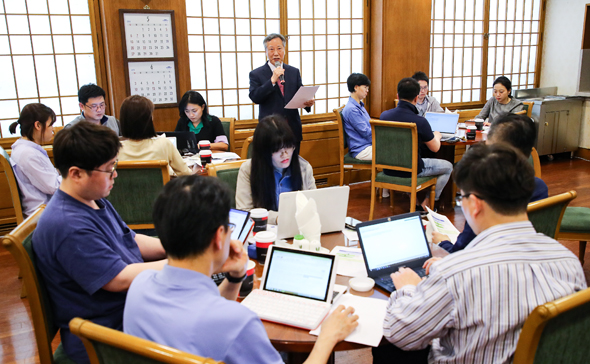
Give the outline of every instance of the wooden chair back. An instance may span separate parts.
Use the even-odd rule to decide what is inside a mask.
[[[569,202],[577,197],[576,191],[570,191],[568,192],[537,201],[529,203],[527,207],[527,213],[530,221],[531,221],[537,232],[542,233],[552,238],[556,239],[559,231],[564,212]]]
[[[170,347],[137,337],[78,318],[73,318],[70,322],[69,326],[72,333],[80,337],[87,351],[91,364],[125,363],[142,364],[164,363],[177,364],[224,364],[211,359],[202,357],[184,352]]]
[[[232,193],[231,199],[232,203],[230,207],[235,208],[235,195],[237,186],[237,182],[240,166],[247,160],[239,160],[237,161],[232,161],[224,163],[216,164],[211,164],[213,163],[207,165],[207,171],[208,175],[212,177],[216,177],[225,182],[229,186]]]
[[[541,170],[540,159],[537,150],[533,146],[529,160],[532,165],[534,169],[535,175],[535,177],[539,178],[543,178],[541,176]]]
[[[150,161],[122,161],[118,163],[116,183],[107,198],[121,217],[124,222],[132,229],[154,229],[152,216],[153,204],[156,198],[165,184],[169,182],[170,178],[167,161],[161,160],[152,160]]]
[[[576,293],[536,307],[526,320],[521,331],[514,355],[514,364],[546,364],[564,362],[570,364],[587,363],[590,356],[590,351],[587,341],[590,324],[590,289],[586,289]]]
[[[16,221],[17,225],[23,222],[24,219],[20,197],[20,193],[18,183],[16,179],[10,162],[10,158],[5,150],[0,146],[0,163],[4,170],[6,176],[15,213]]]
[[[342,106],[338,108],[333,110],[336,117],[336,121],[338,126],[339,152],[340,172],[340,186],[344,185],[344,157],[348,152],[348,148],[346,134],[344,130],[342,114],[341,114],[343,109],[346,105],[342,105]]]
[[[244,140],[241,152],[241,158],[244,159],[251,159],[252,152],[251,148],[251,144],[253,139],[253,136],[250,136]]]
[[[467,121],[475,118],[480,113],[482,109],[469,109],[467,110],[457,110],[458,115],[459,113],[459,118],[458,123],[463,123]]]
[[[228,151],[233,152],[234,152],[235,144],[235,123],[236,119],[234,118],[219,118],[222,124],[224,131],[225,134],[228,140],[229,145],[228,146]]]
[[[9,251],[16,261],[22,275],[23,281],[27,288],[27,297],[31,311],[35,336],[40,362],[43,364],[53,364],[53,354],[51,344],[59,328],[53,322],[51,304],[43,281],[37,270],[36,263],[36,259],[32,247],[32,236],[41,215],[46,205],[41,205],[34,213],[17,226],[17,228],[7,235],[2,238],[2,245]]]
[[[526,113],[527,116],[530,117],[532,116],[532,111],[534,103],[535,102],[523,102],[523,103]]]
[[[517,112],[513,113],[516,115],[525,115],[527,114],[527,110],[522,110]]]

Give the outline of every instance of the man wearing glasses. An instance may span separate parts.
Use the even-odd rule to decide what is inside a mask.
[[[417,99],[416,105],[415,105],[418,111],[418,115],[424,116],[426,112],[444,112],[437,99],[432,96],[428,95],[429,85],[429,80],[427,76],[424,72],[418,71],[411,77],[417,80],[420,85],[420,92]]]
[[[122,317],[127,291],[133,279],[141,272],[147,269],[161,270],[165,263],[165,252],[159,239],[136,233],[130,230],[106,198],[113,187],[117,173],[117,156],[120,146],[118,136],[107,127],[82,122],[63,130],[55,136],[53,151],[55,163],[63,178],[62,183],[43,212],[33,236],[33,246],[37,259],[37,265],[46,285],[52,305],[54,322],[60,329],[62,343],[67,356],[77,363],[88,363],[89,359],[80,339],[70,333],[68,323],[74,317],[81,317],[114,329],[122,330]]]
[[[85,120],[91,123],[108,127],[120,136],[119,121],[113,116],[104,115],[106,106],[105,101],[105,91],[100,87],[94,84],[86,84],[80,88],[78,93],[79,105],[82,114],[78,116],[64,127],[67,128],[78,123],[79,122]]]

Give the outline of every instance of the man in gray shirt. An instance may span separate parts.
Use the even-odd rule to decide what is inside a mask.
[[[77,117],[65,126],[67,128],[81,121],[85,120],[91,123],[105,126],[113,130],[120,136],[119,121],[113,116],[109,116],[105,115],[105,91],[100,87],[95,84],[86,84],[80,88],[78,93],[79,105],[81,111],[81,115]]]

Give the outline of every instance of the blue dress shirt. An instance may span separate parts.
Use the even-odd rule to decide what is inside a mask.
[[[372,145],[372,134],[370,122],[370,117],[364,106],[363,102],[358,102],[350,96],[348,102],[342,111],[343,124],[345,132],[348,138],[349,151],[352,156],[355,157],[368,146]]]
[[[275,179],[276,206],[278,212],[279,198],[280,194],[284,192],[289,192],[293,191],[291,177],[290,173],[290,169],[286,168],[285,173],[284,172],[273,167]]]

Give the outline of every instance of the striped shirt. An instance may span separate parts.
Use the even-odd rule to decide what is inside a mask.
[[[429,359],[429,363],[508,363],[512,361],[519,334],[526,319],[535,307],[586,288],[586,280],[581,266],[574,254],[555,240],[536,232],[529,221],[497,225],[482,232],[464,250],[452,254],[433,264],[429,277],[416,286],[407,285],[393,292],[390,298],[384,323],[384,336],[392,343],[404,350],[422,349],[432,344]]]

